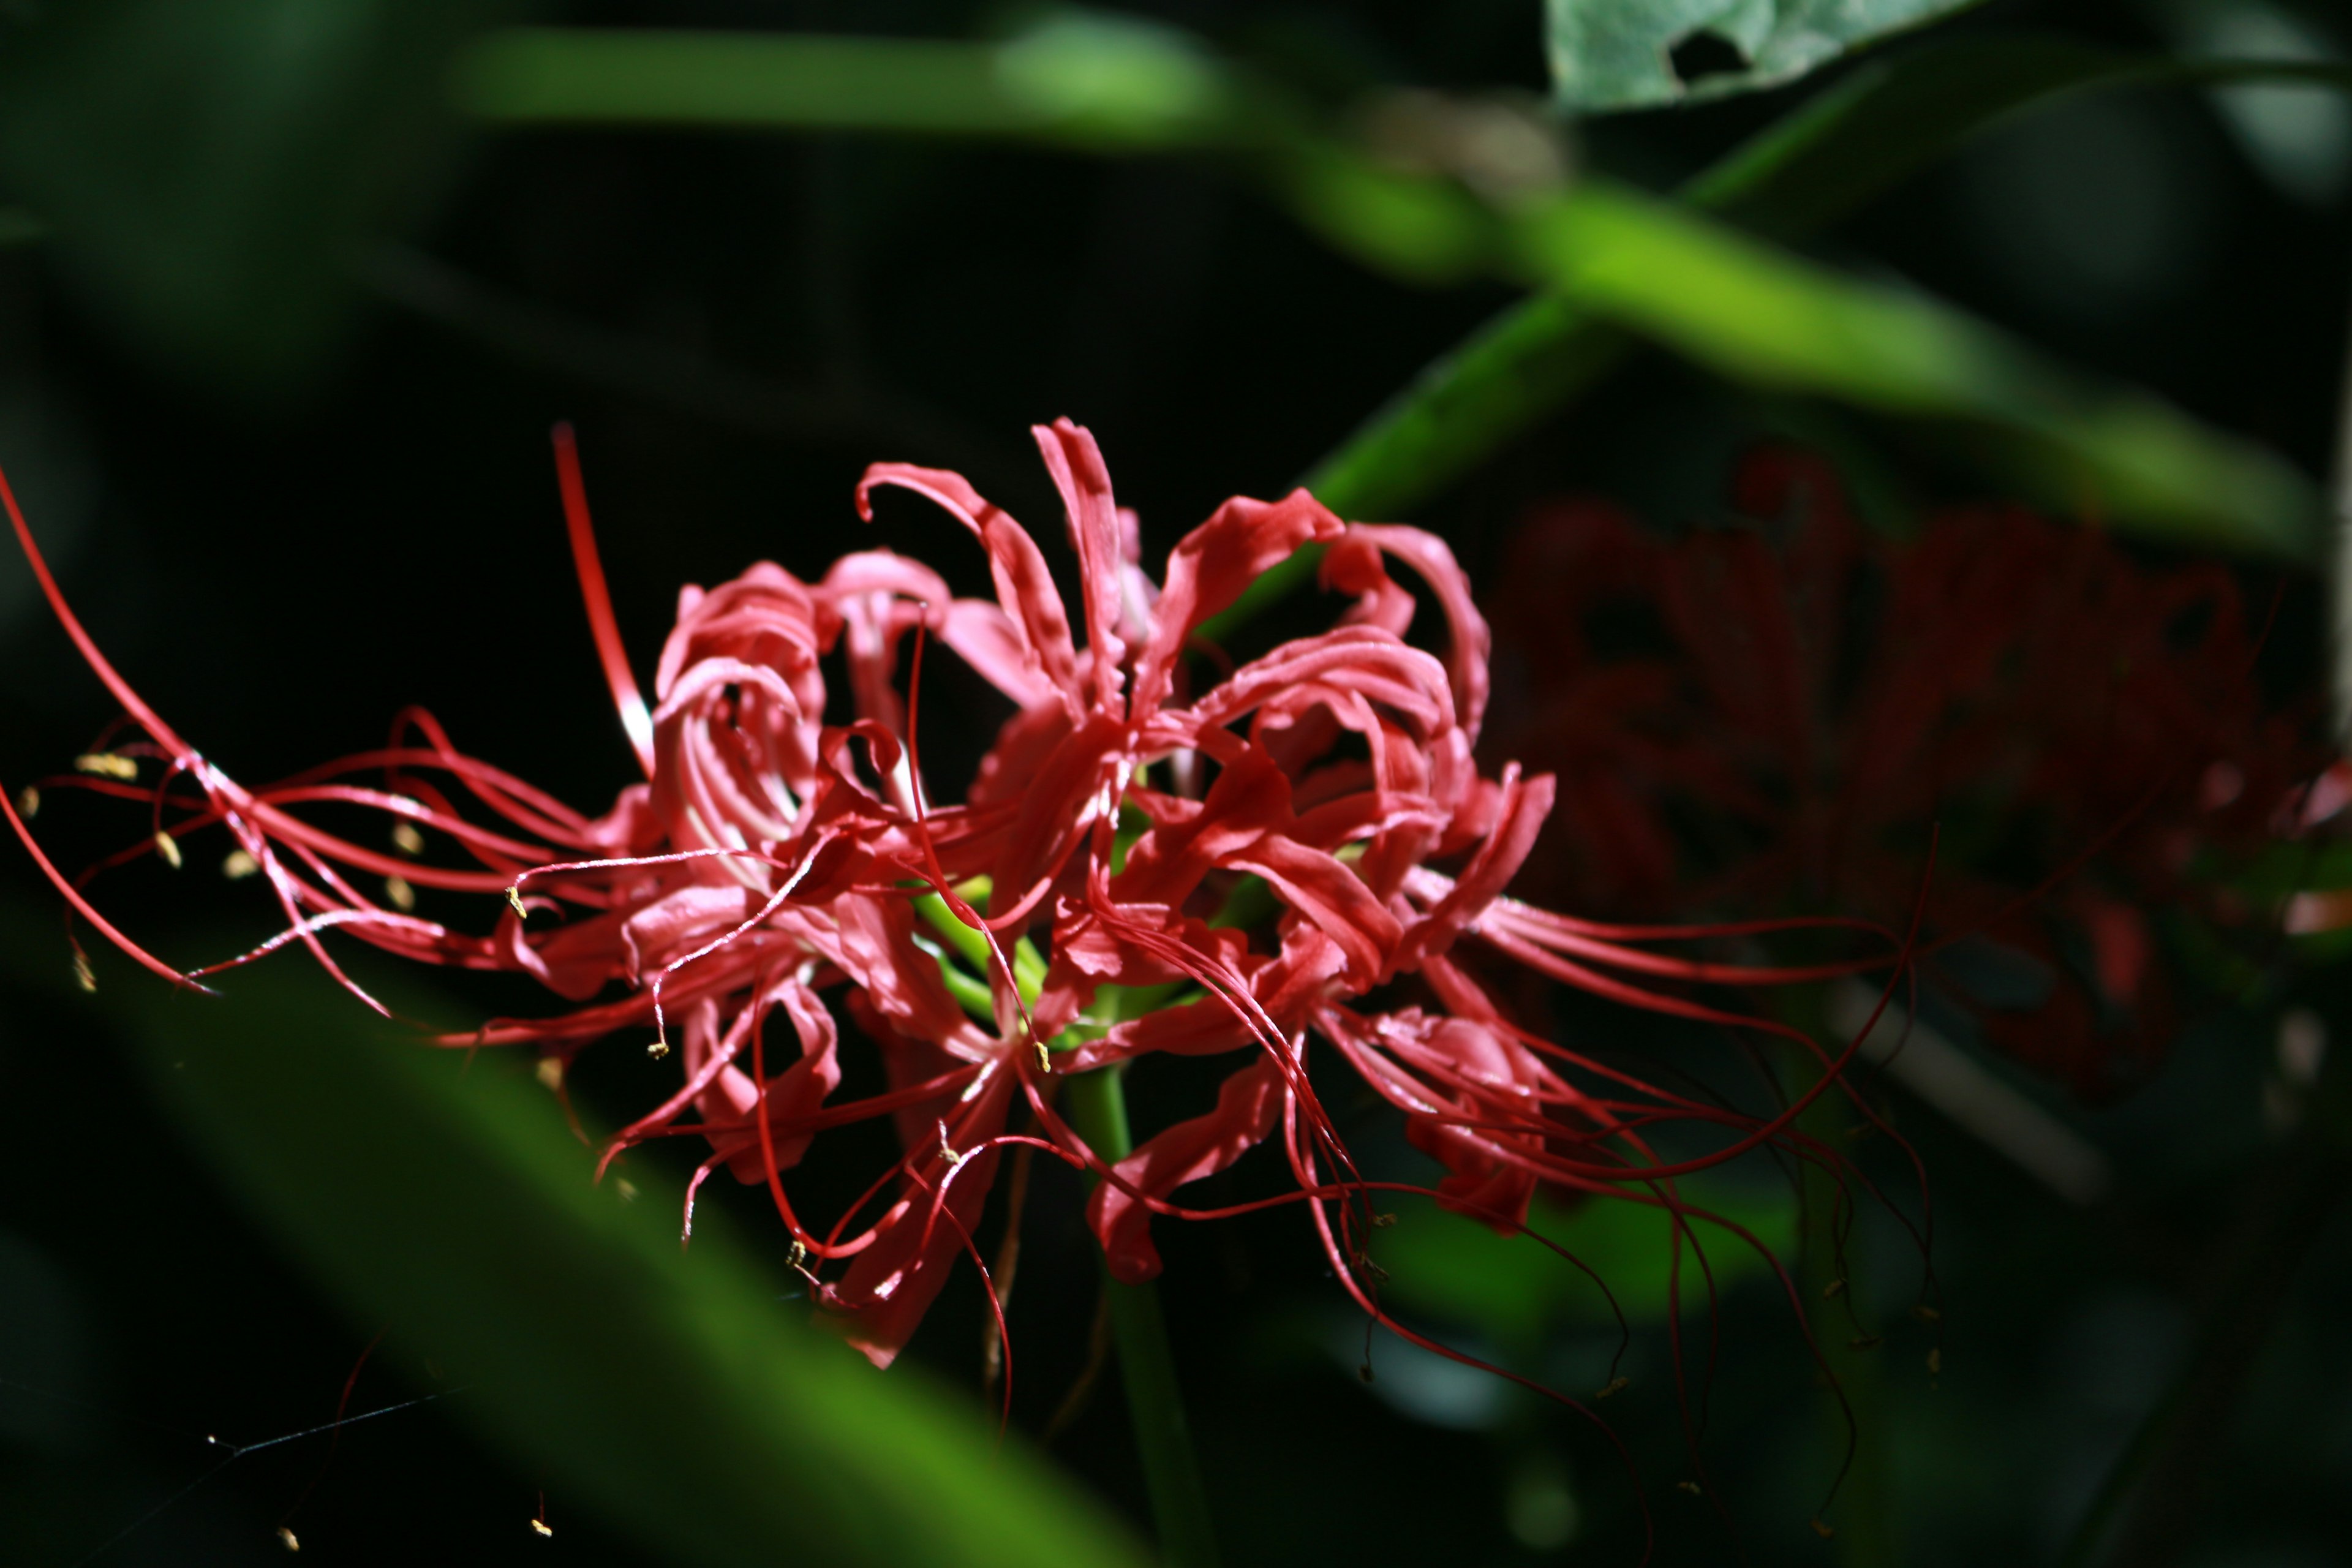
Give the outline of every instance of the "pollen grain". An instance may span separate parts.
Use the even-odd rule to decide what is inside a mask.
[[[138,764],[135,759],[115,752],[93,752],[78,755],[73,763],[78,772],[130,783],[137,778]]]

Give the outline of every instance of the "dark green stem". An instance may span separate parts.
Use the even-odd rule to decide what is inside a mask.
[[[1165,1568],[1213,1568],[1219,1558],[1213,1528],[1155,1283],[1128,1285],[1110,1277],[1106,1261],[1104,1284],[1124,1390],[1141,1458]],[[1118,1068],[1111,1068],[1073,1076],[1064,1090],[1065,1105],[1076,1129],[1102,1159],[1114,1162],[1131,1152],[1132,1143]]]

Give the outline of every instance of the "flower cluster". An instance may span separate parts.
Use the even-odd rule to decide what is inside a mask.
[[[1177,543],[1155,584],[1090,434],[1065,420],[1034,434],[1066,510],[1080,596],[1076,626],[1032,535],[955,474],[894,464],[869,469],[856,497],[910,490],[960,521],[986,557],[995,597],[958,600],[930,568],[882,549],[847,555],[814,583],[764,563],[715,590],[686,589],[646,703],[614,633],[567,437],[558,435],[576,557],[608,679],[646,777],[593,820],[455,747],[427,714],[404,713],[389,745],[260,790],[241,787],[173,731],[108,664],[58,595],[19,517],[18,535],[66,627],[146,739],[108,754],[161,760],[161,784],[89,775],[86,787],[152,803],[159,847],[217,825],[278,902],[284,932],[230,965],[299,942],[341,978],[320,939],[331,927],[419,961],[529,973],[576,1006],[547,1017],[494,1022],[447,1044],[521,1044],[561,1064],[595,1039],[646,1027],[683,1068],[676,1090],[614,1137],[605,1155],[661,1136],[708,1141],[696,1184],[718,1168],[769,1187],[819,1305],[877,1365],[897,1355],[974,1233],[997,1163],[1013,1144],[1045,1150],[1097,1175],[1087,1217],[1120,1279],[1156,1274],[1153,1215],[1205,1216],[1172,1194],[1271,1142],[1289,1166],[1290,1185],[1345,1288],[1378,1314],[1368,1193],[1307,1075],[1310,1037],[1401,1112],[1413,1142],[1442,1165],[1441,1202],[1513,1230],[1538,1185],[1689,1211],[1675,1178],[1769,1142],[1834,1165],[1839,1156],[1793,1130],[1801,1101],[1767,1121],[1664,1088],[1518,1022],[1477,973],[1507,963],[1634,1005],[1810,1040],[1719,1006],[1706,989],[1853,973],[1863,963],[1775,971],[1707,963],[1657,951],[1690,930],[1611,927],[1543,911],[1506,894],[1554,803],[1554,780],[1473,761],[1488,699],[1490,634],[1446,545],[1416,529],[1345,523],[1302,490],[1273,502],[1234,498]],[[1055,1108],[1061,1079],[1156,1053],[1235,1058],[1213,1106],[1111,1162]],[[1322,584],[1350,601],[1338,623],[1202,683],[1197,630],[1264,572],[1308,545],[1322,547]],[[940,643],[1010,700],[1012,710],[960,801],[932,798],[917,750],[922,658]],[[904,1150],[859,1205],[827,1226],[801,1217],[783,1180],[827,1128],[890,1115]],[[302,806],[372,806],[467,858],[462,868],[383,854],[317,826]],[[505,896],[494,929],[470,935],[413,912],[413,887]],[[839,1103],[842,1011],[880,1054],[887,1088]],[[80,886],[50,870],[79,911],[159,973],[177,973],[102,922]],[[1696,1130],[1705,1152],[1670,1159],[1657,1151],[1669,1123]],[[846,721],[829,722],[828,662],[837,656],[848,693]],[[1423,595],[1441,612],[1433,653],[1412,642]],[[1822,1053],[1821,1094],[1843,1063]]]
[[[2110,1093],[2146,1072],[2169,1038],[2174,1006],[2158,950],[2158,920],[2178,909],[2230,925],[2252,914],[2213,874],[2216,865],[2305,829],[2345,802],[2313,730],[2311,714],[2264,701],[2237,583],[2219,565],[2145,566],[2096,531],[2059,525],[2014,508],[1952,511],[1902,542],[1868,534],[1849,516],[1837,478],[1817,458],[1770,449],[1749,458],[1736,482],[1737,525],[1664,538],[1601,505],[1553,505],[1531,516],[1516,539],[1495,609],[1511,676],[1509,711],[1496,740],[1561,778],[1562,807],[1527,878],[1548,893],[1606,910],[1833,908],[1891,918],[1918,895],[1927,825],[1941,822],[1945,852],[1926,908],[1925,973],[1976,1012],[1990,1039],[2088,1096]]]

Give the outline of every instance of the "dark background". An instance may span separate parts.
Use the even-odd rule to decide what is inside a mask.
[[[547,451],[550,423],[576,422],[623,633],[646,669],[683,582],[715,583],[763,558],[813,577],[841,551],[887,542],[980,590],[980,558],[949,525],[908,504],[862,528],[849,490],[870,459],[956,466],[1044,535],[1059,531],[1024,426],[1066,413],[1095,429],[1153,557],[1228,493],[1277,494],[1424,363],[1507,301],[1499,289],[1414,290],[1360,270],[1214,167],[862,140],[564,132],[467,139],[414,182],[413,221],[342,257],[352,287],[302,345],[263,366],[156,345],[69,257],[36,243],[0,253],[0,458],[93,634],[152,703],[234,774],[259,779],[376,742],[401,705],[429,705],[465,746],[593,809],[630,773],[572,589]],[[0,1560],[68,1565],[136,1523],[100,1563],[263,1562],[286,1519],[326,1562],[644,1560],[560,1491],[546,1498],[553,1543],[527,1531],[542,1480],[470,1436],[462,1394],[343,1432],[299,1442],[243,1458],[142,1524],[142,1516],[215,1462],[207,1434],[245,1444],[326,1423],[376,1324],[347,1321],[237,1211],[150,1106],[102,1027],[69,1005],[10,995],[0,1016]],[[1894,1451],[1910,1562],[2045,1561],[2174,1365],[2270,1145],[2259,1108],[2270,1043],[2260,1021],[2220,1013],[2191,1028],[2166,1076],[2120,1107],[2065,1110],[2119,1162],[2123,1196],[2089,1214],[2066,1208],[1922,1109],[1896,1104],[1936,1177],[1947,1319],[1939,1390],[1916,1371],[1927,1341],[1898,1336],[1895,1408],[1862,1440]],[[2002,132],[1840,226],[1816,248],[1848,268],[1907,278],[2074,361],[2132,379],[2325,473],[2347,329],[2344,192],[2283,187],[2200,95],[2105,97]],[[1563,1415],[1384,1348],[1367,1387],[1355,1328],[1295,1214],[1169,1237],[1167,1291],[1229,1558],[1241,1563],[1559,1558],[1558,1497],[1575,1500],[1574,1561],[1632,1562],[1639,1548],[1632,1490],[1606,1444]],[[1530,501],[1598,492],[1669,525],[1710,514],[1737,454],[1767,434],[1833,442],[1901,511],[1984,491],[1901,429],[1739,393],[1654,353],[1425,509],[1477,578]],[[1786,1324],[1752,1288],[1730,1300],[1707,1455],[1736,1518],[1735,1534],[1669,1484],[1688,1472],[1652,1329],[1634,1346],[1635,1387],[1609,1411],[1637,1458],[1666,1561],[1828,1562],[1805,1525],[1836,1465]],[[2326,1236],[2216,1457],[2192,1562],[2284,1567],[2352,1561],[2352,1404],[2344,1400],[2352,1233]],[[1334,102],[1371,83],[1542,90],[1536,5],[1159,7]],[[62,766],[112,714],[12,561],[0,562],[0,773],[11,784]],[[1072,1183],[1043,1170],[1014,1321],[1018,1426],[1037,1430],[1083,1363],[1093,1280]],[[1663,187],[1787,107],[1789,93],[1585,127],[1591,163]],[[106,883],[109,908],[182,963],[221,956],[258,895],[143,864]],[[963,6],[572,6],[561,20],[965,33],[982,20]],[[1142,1501],[1113,1378],[1054,1451],[1139,1518]],[[1986,6],[1963,26],[2032,25],[2154,47],[2166,37],[2140,6],[2057,0]],[[982,1308],[967,1278],[935,1308],[912,1353],[975,1384]],[[123,812],[61,800],[41,830],[68,866],[138,833]],[[932,750],[976,755],[994,713],[948,677]],[[610,1121],[643,1094],[643,1070],[618,1051],[582,1072],[583,1103]],[[429,1375],[388,1357],[362,1371],[353,1410],[436,1393]],[[2315,589],[2294,581],[2274,659],[2316,658]],[[1591,1331],[1564,1330],[1543,1352],[1565,1377],[1587,1377]],[[0,868],[19,900],[48,899],[21,855]],[[1349,1134],[1376,1150],[1394,1131],[1363,1111]],[[485,1010],[530,998],[481,986]],[[1885,1237],[1889,1277],[1916,1265]]]

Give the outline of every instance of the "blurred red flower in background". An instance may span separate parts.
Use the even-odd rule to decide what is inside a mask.
[[[2237,581],[2221,565],[2147,565],[2095,530],[2055,524],[2014,507],[1949,511],[1899,542],[1859,528],[1828,465],[1808,456],[1769,449],[1748,458],[1737,476],[1733,524],[1666,539],[1602,504],[1554,504],[1531,514],[1511,542],[1489,605],[1497,628],[1501,696],[1492,748],[1559,775],[1561,805],[1524,879],[1531,897],[1622,913],[1825,908],[1893,919],[1917,896],[1931,824],[1943,829],[1924,934],[1981,939],[1929,952],[1922,971],[1974,1012],[1991,1040],[2087,1097],[2115,1092],[2153,1067],[2176,1027],[2176,1001],[2156,946],[2168,913],[2243,926],[2254,914],[2214,876],[2213,858],[2241,857],[2335,810],[2340,790],[2311,787],[2329,763],[2309,706],[2267,702]]]

